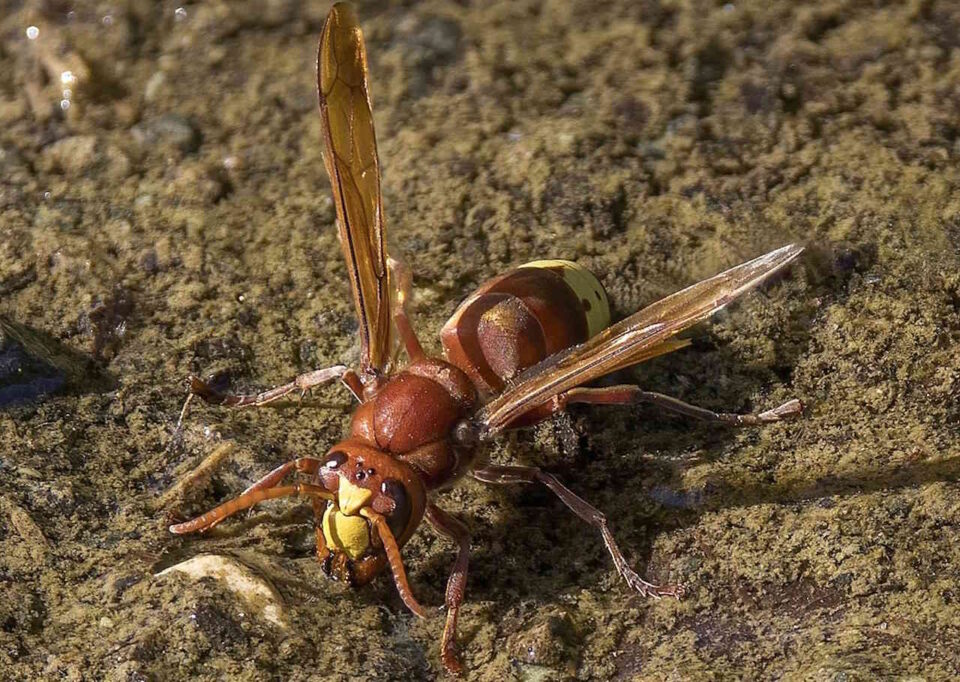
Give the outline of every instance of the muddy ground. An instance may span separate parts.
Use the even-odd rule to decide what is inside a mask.
[[[788,679],[793,680],[950,679],[960,675],[960,484],[960,168],[960,7],[949,0],[791,2],[437,1],[358,5],[369,48],[390,240],[416,271],[416,324],[433,350],[438,328],[466,293],[487,278],[532,258],[574,258],[599,273],[619,316],[726,267],[795,240],[810,248],[791,272],[694,331],[692,347],[635,370],[642,385],[715,409],[763,409],[797,396],[809,407],[800,421],[741,432],[700,425],[647,409],[573,410],[569,417],[507,439],[490,450],[493,460],[542,463],[607,513],[621,543],[644,576],[688,585],[687,599],[651,601],[630,593],[616,577],[598,536],[541,489],[492,490],[469,482],[442,499],[473,531],[473,557],[460,638],[469,679]],[[312,554],[312,520],[305,508],[277,501],[200,539],[169,536],[164,505],[192,515],[225,500],[285,459],[324,452],[342,434],[352,406],[345,390],[331,386],[303,402],[238,414],[198,405],[175,434],[188,373],[224,373],[237,388],[265,388],[306,370],[357,358],[356,330],[322,161],[314,75],[315,45],[328,4],[277,0],[187,4],[130,0],[91,2],[3,0],[0,4],[0,562],[0,678],[21,680],[424,679],[442,675],[437,646],[443,618],[419,621],[405,610],[388,579],[358,592],[326,580]],[[218,580],[153,574],[201,552],[232,556],[269,581],[283,601],[280,625]],[[403,552],[420,600],[439,607],[454,549],[424,527]],[[200,489],[162,498],[183,474],[214,452],[227,455]]]

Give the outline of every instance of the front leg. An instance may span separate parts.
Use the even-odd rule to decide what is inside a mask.
[[[647,582],[631,569],[626,559],[619,548],[608,526],[606,518],[601,512],[571,491],[551,474],[542,471],[536,467],[514,466],[491,466],[471,472],[473,477],[485,483],[496,484],[527,483],[540,482],[557,495],[564,504],[583,520],[600,531],[605,545],[613,560],[617,571],[633,589],[645,596],[657,598],[668,596],[680,599],[684,593],[684,588],[680,585],[658,585]]]
[[[464,597],[468,570],[470,535],[468,529],[458,520],[431,503],[426,510],[426,519],[435,530],[459,546],[458,554],[448,581],[445,597],[447,612],[441,647],[441,658],[446,669],[456,675],[463,669],[456,655],[456,631],[459,609]]]
[[[289,473],[294,472],[305,475],[312,480],[315,476],[317,470],[324,462],[318,458],[305,457],[292,460],[278,467],[248,487],[237,499],[246,499],[253,495],[261,494],[265,491],[276,488]],[[200,530],[206,531],[213,528],[234,512],[231,512],[203,526]],[[246,507],[252,509],[252,504]],[[272,499],[268,496],[263,499]],[[186,524],[176,524],[182,526]]]

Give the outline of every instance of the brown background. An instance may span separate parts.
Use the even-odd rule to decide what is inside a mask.
[[[416,271],[416,325],[435,350],[438,327],[473,286],[511,266],[536,258],[574,258],[598,272],[620,316],[700,278],[793,240],[810,247],[792,272],[695,331],[693,347],[638,369],[642,385],[717,409],[768,408],[796,395],[810,406],[802,421],[754,431],[724,431],[640,409],[581,410],[495,447],[494,460],[542,462],[607,513],[622,544],[647,578],[689,584],[685,602],[643,600],[619,583],[598,538],[543,491],[463,485],[444,500],[474,531],[474,555],[460,638],[471,679],[864,679],[910,673],[941,680],[960,674],[958,585],[960,326],[960,11],[955,2],[509,2],[360,3],[357,9],[368,41],[390,240]],[[323,390],[306,403],[237,414],[194,408],[179,439],[172,436],[188,372],[228,372],[237,387],[265,387],[308,369],[356,358],[355,324],[337,245],[315,109],[314,50],[327,4],[275,1],[178,4],[114,0],[108,3],[6,2],[0,14],[0,300],[9,354],[12,321],[36,356],[59,365],[67,387],[54,397],[0,410],[0,676],[19,679],[406,679],[438,675],[441,618],[418,623],[385,579],[358,593],[324,579],[313,557],[308,511],[278,502],[200,539],[170,537],[157,502],[162,492],[226,440],[235,448],[206,486],[178,503],[186,514],[208,509],[290,456],[321,453],[340,436],[351,406],[344,390]],[[216,580],[153,579],[152,572],[203,551],[234,555],[266,576],[282,594],[288,629],[273,627]],[[426,604],[440,605],[453,549],[424,528],[404,550],[415,590]],[[32,375],[6,372],[3,383],[32,385]],[[75,74],[64,112],[62,71]]]

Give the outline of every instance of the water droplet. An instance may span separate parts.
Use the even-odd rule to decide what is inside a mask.
[[[60,105],[61,109],[65,111],[68,110],[71,105],[71,101],[68,99],[63,99],[60,101]]]
[[[112,15],[108,14],[102,17],[101,21],[103,25],[108,27],[113,25],[114,19]]]
[[[35,40],[39,35],[39,28],[33,25],[26,28],[26,35],[29,40]]]
[[[184,21],[187,17],[187,10],[183,7],[179,7],[175,9],[174,15],[176,21]]]
[[[76,79],[76,78],[72,71],[66,70],[61,73],[60,77],[61,83],[65,85],[72,84]]]
[[[69,88],[65,88],[62,92],[62,97],[66,99],[70,99],[72,96],[72,90]]]
[[[242,303],[245,301],[245,297],[244,294],[239,294],[237,297],[238,302]]]

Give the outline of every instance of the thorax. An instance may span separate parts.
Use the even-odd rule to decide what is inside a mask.
[[[360,405],[352,417],[350,436],[412,465],[420,471],[428,488],[438,488],[450,483],[463,473],[469,454],[456,447],[451,438],[454,425],[471,413],[477,402],[476,390],[466,374],[452,364],[436,358],[428,358],[411,365],[388,379],[373,396]]]

